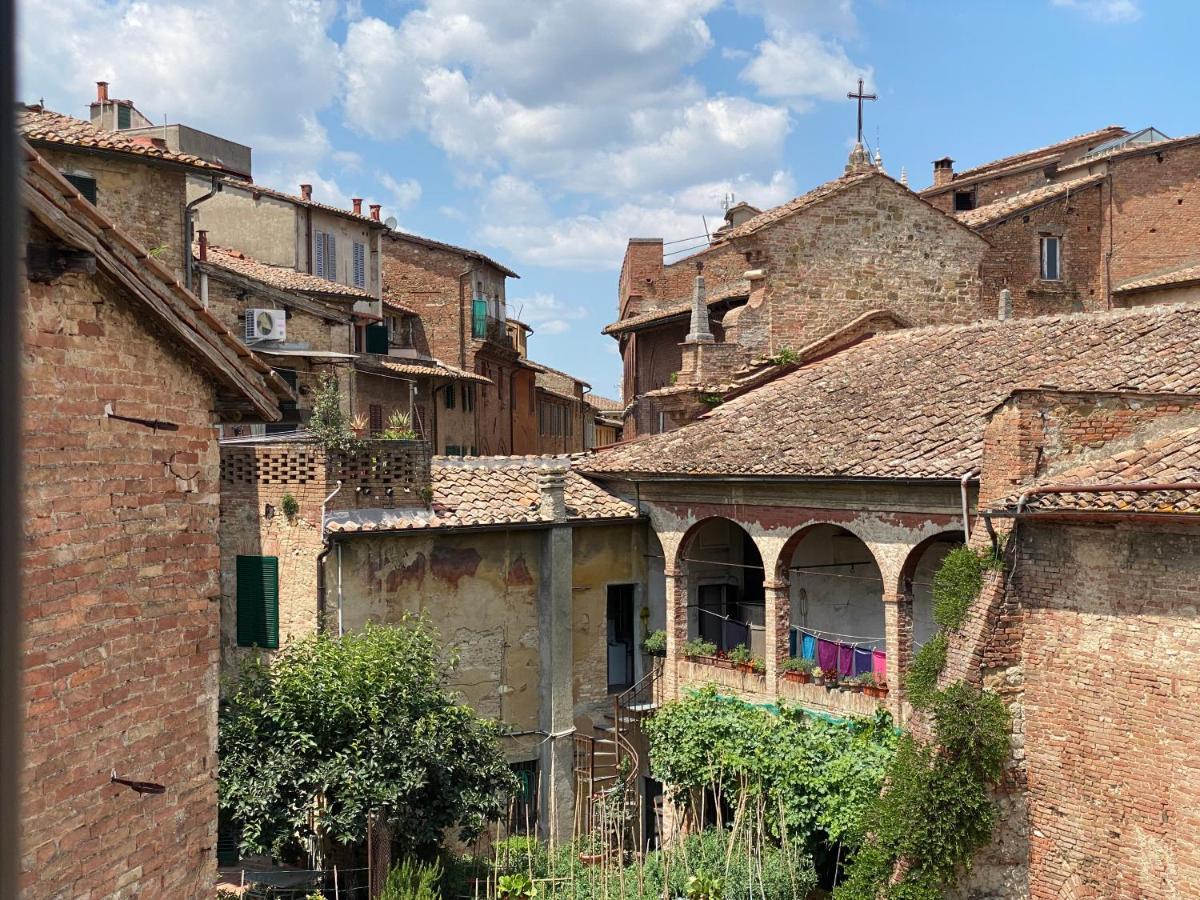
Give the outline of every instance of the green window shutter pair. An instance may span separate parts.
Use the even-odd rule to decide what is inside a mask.
[[[472,308],[472,334],[474,338],[482,339],[486,337],[487,333],[487,302],[486,298],[478,296],[474,298]]]
[[[239,555],[236,560],[237,592],[237,645],[243,647],[255,646],[266,649],[278,649],[279,642],[278,558],[273,556],[259,556]]]

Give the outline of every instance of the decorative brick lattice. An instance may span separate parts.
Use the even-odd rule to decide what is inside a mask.
[[[232,487],[258,485],[303,485],[318,479],[325,451],[311,447],[298,447],[286,445],[266,447],[238,446],[221,448],[221,478],[223,486]]]

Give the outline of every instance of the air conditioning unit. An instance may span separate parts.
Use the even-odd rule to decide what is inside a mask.
[[[286,339],[286,314],[284,310],[262,309],[246,309],[245,314],[245,340],[250,341],[260,341],[264,340],[281,341]]]

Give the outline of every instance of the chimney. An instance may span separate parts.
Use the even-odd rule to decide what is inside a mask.
[[[369,206],[370,212],[370,218],[375,221],[380,221],[381,204],[372,204]]]
[[[539,511],[542,517],[557,523],[561,523],[567,521],[567,511],[565,497],[565,489],[566,471],[562,469],[548,469],[538,474],[538,485],[540,496],[540,504]]]
[[[362,198],[352,198],[352,210],[355,215],[362,216]]]
[[[953,168],[954,160],[948,157],[944,157],[933,162],[933,171],[934,187],[939,187],[949,184],[954,178],[954,172]]]
[[[105,81],[96,81],[97,93],[97,102],[101,103],[105,103],[109,101],[108,89],[109,83]]]
[[[302,184],[300,186],[300,192],[302,200],[306,201],[311,201],[312,197],[312,184]]]
[[[206,261],[208,257],[208,245],[207,230],[201,228],[198,232],[198,242],[199,246],[198,253],[198,257],[200,261]]]
[[[702,272],[703,263],[697,263],[697,274],[694,281],[690,328],[685,340],[688,343],[711,343],[715,340],[710,328],[708,310],[705,297],[705,284]]]
[[[1011,293],[1009,289],[1005,288],[1000,291],[998,311],[998,320],[1005,321],[1013,318],[1013,305]]]

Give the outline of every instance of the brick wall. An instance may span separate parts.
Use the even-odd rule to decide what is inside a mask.
[[[141,245],[155,251],[158,259],[174,271],[182,282],[185,247],[183,243],[183,214],[186,201],[186,178],[182,170],[119,154],[84,153],[57,146],[39,146],[39,152],[46,161],[65,174],[90,176],[97,181],[97,208],[123,229]]]
[[[985,255],[983,267],[983,298],[985,315],[996,317],[1000,291],[1007,287],[1012,295],[1014,316],[1032,316],[1077,311],[1095,311],[1107,308],[1102,245],[1106,204],[1102,182],[1015,216],[980,231],[992,244]],[[1061,281],[1045,281],[1041,279],[1040,239],[1042,235],[1061,236]]]
[[[25,303],[25,678],[26,724],[22,821],[22,884],[30,897],[209,898],[215,870],[216,791],[215,766],[218,629],[218,456],[213,421],[214,391],[204,372],[145,326],[146,313],[104,282],[73,274],[49,286],[31,284]],[[108,782],[113,768],[123,777],[165,784],[165,794],[141,796]],[[104,404],[112,402],[117,413],[174,422],[178,431],[155,430],[105,417]],[[193,479],[180,480],[167,468],[173,456],[174,470]]]
[[[1116,284],[1141,274],[1193,262],[1200,256],[1197,237],[1200,232],[1200,142],[1188,145],[1114,159],[1110,163],[1112,187],[1112,283]]]
[[[1200,533],[1194,527],[1130,526],[1115,529],[1028,524],[1020,534],[1014,586],[1024,610],[1024,637],[1020,648],[1024,666],[1024,753],[1028,776],[1030,841],[1030,894],[1031,898],[1092,897],[1176,898],[1200,893],[1200,850],[1194,840],[1200,796],[1200,761],[1194,751],[1200,678],[1194,663],[1200,651],[1200,634],[1193,611],[1200,605]]]

